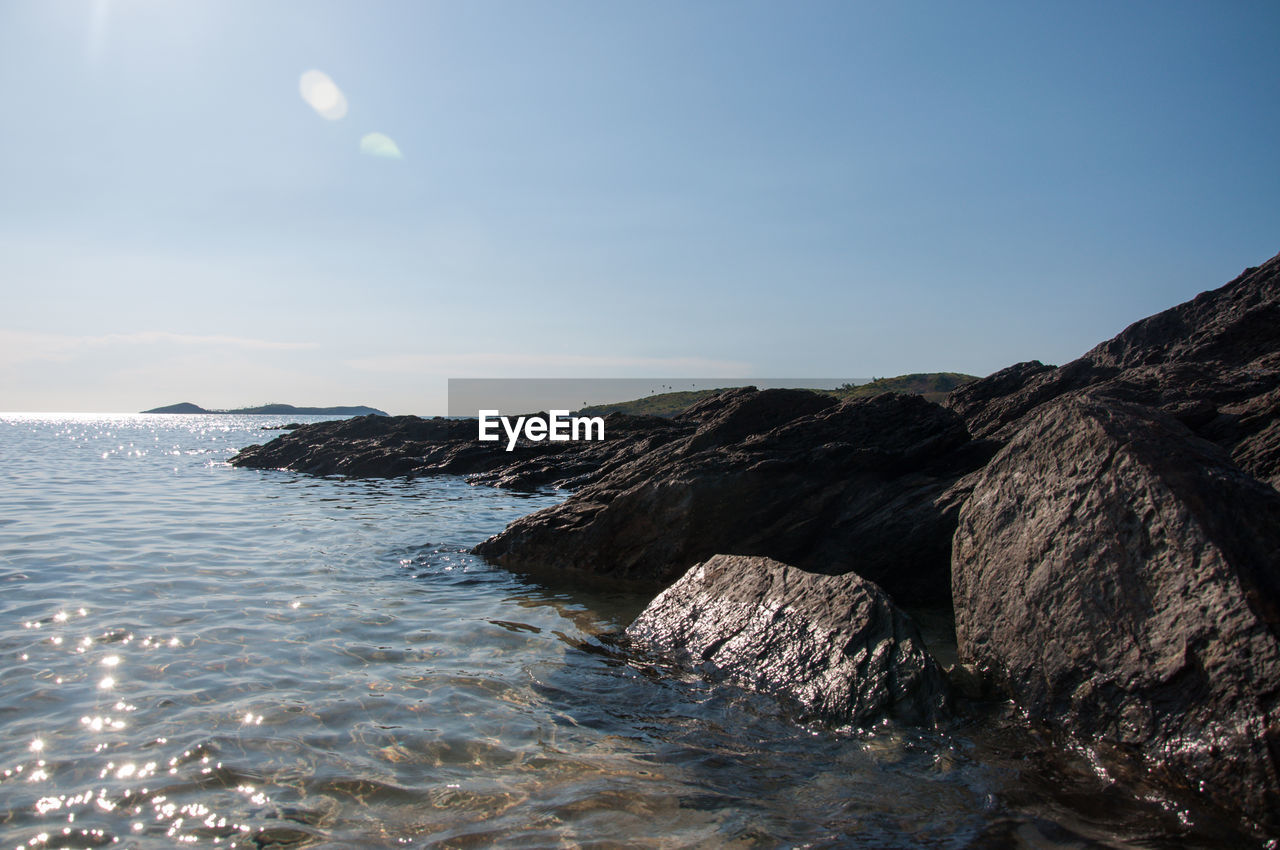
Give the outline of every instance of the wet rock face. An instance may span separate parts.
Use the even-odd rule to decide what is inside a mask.
[[[1280,428],[1276,425],[1280,390],[1280,260],[1280,255],[1221,287],[1134,324],[1071,363],[1055,369],[1036,362],[1019,364],[953,391],[946,404],[962,416],[974,436],[1007,440],[1017,433],[1022,419],[1038,406],[1075,390],[1093,388],[1111,397],[1159,408],[1178,419],[1199,435],[1227,449],[1240,467],[1259,479],[1280,488]]]
[[[797,704],[807,714],[834,722],[867,725],[887,716],[913,723],[933,723],[946,704],[943,676],[925,647],[915,626],[876,585],[851,574],[838,576],[813,574],[763,557],[716,555],[693,568],[652,602],[625,633],[636,644],[688,666],[703,669],[757,691],[780,695]]]
[[[531,572],[577,572],[663,587],[695,564],[719,553],[766,556],[819,573],[855,572],[878,583],[900,602],[936,602],[950,599],[950,544],[959,505],[966,491],[961,479],[991,456],[985,447],[972,447],[960,417],[917,396],[889,395],[838,404],[814,393],[765,390],[723,398],[694,434],[673,441],[609,472],[562,503],[515,521],[503,532],[476,547],[476,552],[509,569]]]
[[[1004,683],[1030,715],[1076,735],[1125,745],[1230,809],[1241,810],[1275,830],[1280,821],[1280,494],[1243,473],[1220,448],[1194,436],[1184,425],[1157,411],[1088,392],[1068,395],[1036,410],[980,475],[960,516],[954,543],[952,576],[960,657]]]

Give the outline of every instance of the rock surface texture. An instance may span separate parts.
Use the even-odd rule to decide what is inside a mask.
[[[990,454],[986,446],[973,446],[959,416],[919,397],[893,394],[843,403],[807,390],[743,390],[720,395],[692,408],[677,419],[698,422],[698,429],[612,469],[562,503],[514,521],[505,531],[477,546],[474,551],[505,567],[521,571],[586,573],[655,586],[671,583],[693,565],[718,553],[767,556],[817,573],[856,573],[877,583],[903,604],[945,601],[950,597],[949,552],[959,506],[966,491],[962,476],[980,467]]]
[[[1090,387],[1111,397],[1159,408],[1182,422],[1196,433],[1228,450],[1238,465],[1255,477],[1280,488],[1280,259],[1279,255],[1258,268],[1250,268],[1230,283],[1134,324],[1076,360],[1056,369],[1036,362],[1018,364],[953,391],[946,404],[962,416],[973,436],[1007,440],[1018,432],[1021,420],[1037,406],[1069,392]]]
[[[833,722],[866,725],[888,716],[912,723],[931,723],[945,704],[946,686],[941,672],[926,650],[915,626],[876,585],[851,574],[838,576],[813,574],[766,558],[717,555],[693,567],[653,601],[626,631],[634,643],[686,665],[717,674],[756,691],[782,695],[800,706],[805,714]]]
[[[1168,415],[1093,392],[1069,394],[1040,407],[1022,420],[1018,432],[982,472],[960,514],[953,555],[953,577],[959,657],[1005,683],[1028,715],[1074,734],[1132,748],[1170,776],[1179,777],[1229,809],[1240,809],[1270,829],[1280,828],[1280,494],[1241,471],[1222,448],[1203,440]]]

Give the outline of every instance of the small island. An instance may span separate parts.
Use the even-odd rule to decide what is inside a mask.
[[[387,412],[367,406],[298,407],[289,404],[275,403],[258,406],[233,409],[206,409],[189,401],[140,411],[147,414],[220,414],[271,415],[275,416],[288,415],[310,416],[314,415],[329,416],[363,416],[367,415],[388,416]]]

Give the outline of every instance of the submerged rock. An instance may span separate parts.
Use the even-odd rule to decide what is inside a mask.
[[[1280,494],[1241,471],[1221,448],[1201,439],[1164,413],[1090,392],[1067,395],[1027,415],[1016,435],[981,473],[960,515],[952,559],[959,657],[1005,684],[1029,715],[1074,735],[1131,748],[1168,776],[1275,830],[1280,822]]]
[[[693,565],[718,553],[767,556],[817,573],[855,573],[877,582],[900,603],[945,602],[950,596],[950,544],[960,503],[967,489],[961,477],[981,466],[992,450],[972,444],[959,416],[917,396],[889,394],[840,404],[821,394],[790,390],[746,390],[723,394],[689,410],[683,418],[703,417],[698,429],[613,469],[561,503],[515,521],[473,551],[509,569],[538,573],[581,573],[664,587]]]
[[[716,555],[697,565],[655,599],[628,628],[625,634],[635,643],[681,663],[719,674],[753,690],[779,695],[799,705],[806,714],[837,722],[864,726],[887,716],[916,724],[936,721],[946,702],[946,683],[913,624],[876,585],[851,574],[837,576],[813,574],[763,557]]]

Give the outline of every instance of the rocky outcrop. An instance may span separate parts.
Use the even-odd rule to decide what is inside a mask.
[[[788,390],[742,390],[723,394],[690,409],[677,422],[700,421],[697,430],[621,464],[560,504],[522,518],[474,549],[492,561],[520,572],[581,573],[664,587],[693,565],[718,553],[767,556],[817,573],[855,573],[876,582],[901,603],[935,602],[950,599],[950,540],[966,486],[962,476],[982,466],[992,449],[972,444],[958,415],[916,396],[892,395],[841,403],[816,393]]]
[[[652,602],[625,632],[633,643],[685,665],[725,677],[752,690],[779,695],[799,706],[802,713],[829,721],[863,726],[887,717],[918,724],[936,721],[947,699],[944,679],[911,620],[874,584],[851,574],[837,576],[812,574],[767,558],[717,555],[693,567]]]
[[[1022,417],[1017,433],[980,474],[960,515],[952,557],[959,656],[1006,685],[1029,716],[1086,739],[1098,739],[1135,750],[1169,777],[1182,778],[1228,809],[1241,810],[1273,830],[1280,824],[1280,494],[1241,471],[1222,448],[1202,439],[1167,414],[1091,391],[1068,394]]]
[[[236,456],[234,464],[353,475],[462,474],[502,486],[575,488],[567,501],[516,521],[474,551],[513,570],[669,587],[628,630],[635,643],[797,702],[806,713],[858,724],[885,715],[929,723],[941,703],[940,678],[909,622],[891,605],[954,601],[958,643],[967,682],[1000,686],[1031,717],[1069,735],[1137,754],[1168,782],[1182,784],[1280,835],[1280,473],[1280,261],[1278,256],[1219,288],[1135,324],[1063,367],[1023,362],[957,389],[942,407],[913,396],[887,395],[845,402],[807,391],[739,389],[706,398],[672,419],[612,415],[602,443],[521,443],[514,452],[475,440],[475,423],[405,417],[356,419],[307,427]]]
[[[317,475],[344,475],[360,477],[387,477],[450,474],[470,476],[473,482],[520,489],[547,487],[570,488],[583,485],[678,436],[692,434],[696,424],[649,416],[613,414],[605,418],[605,441],[553,442],[521,439],[511,452],[503,442],[478,442],[476,421],[437,418],[367,416],[302,426],[263,445],[248,446],[229,461],[234,466],[267,469],[285,469]]]
[[[1159,408],[1191,428],[1197,434],[1225,448],[1245,471],[1275,487],[1280,486],[1280,333],[1280,255],[1260,267],[1251,268],[1226,285],[1136,323],[1071,363],[1055,369],[1036,362],[1019,364],[954,390],[946,404],[962,416],[973,436],[1007,440],[1019,431],[1022,419],[1040,405],[1071,392],[1089,387],[1113,398]]]
[[[382,476],[460,474],[475,483],[524,488],[551,486],[577,490],[566,502],[519,520],[475,550],[509,569],[534,573],[579,573],[656,588],[670,584],[690,566],[718,552],[767,555],[818,572],[856,572],[880,583],[900,600],[916,603],[945,602],[950,596],[949,553],[957,513],[967,489],[963,476],[980,467],[994,449],[986,444],[972,444],[958,416],[917,396],[891,395],[842,403],[828,395],[804,390],[740,388],[703,400],[673,419],[615,414],[606,417],[605,442],[521,443],[510,453],[500,444],[478,442],[474,421],[409,417],[364,417],[304,426],[262,445],[245,448],[230,462],[237,466],[291,470],[320,475]]]

